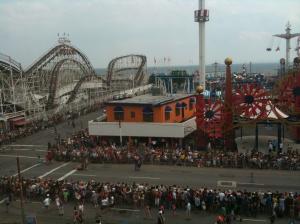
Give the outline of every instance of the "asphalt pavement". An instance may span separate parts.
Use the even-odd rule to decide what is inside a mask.
[[[108,182],[118,182],[122,181],[129,182],[146,182],[154,184],[162,184],[171,185],[175,184],[183,186],[218,188],[230,188],[243,190],[246,189],[256,191],[266,191],[270,190],[275,191],[300,191],[300,171],[272,170],[240,169],[208,168],[188,167],[160,165],[143,165],[140,171],[134,171],[134,164],[89,164],[87,170],[79,171],[76,169],[80,164],[73,162],[58,162],[54,161],[50,164],[40,163],[37,155],[43,154],[43,152],[29,151],[21,151],[15,150],[0,153],[0,175],[16,175],[17,171],[16,164],[16,157],[20,156],[21,171],[24,178],[33,178],[35,177],[59,179],[86,180],[93,179],[97,181]]]
[[[65,121],[57,125],[56,124],[57,134],[60,134],[61,138],[69,137],[83,128],[87,128],[88,126],[88,121],[95,119],[103,114],[99,111],[94,112],[84,115],[80,116],[80,117],[74,120],[75,124],[75,128],[71,127],[73,126],[66,121]],[[34,134],[21,139],[19,139],[13,144],[24,145],[44,145],[46,146],[48,142],[53,143],[55,143],[55,139],[56,137],[54,127],[49,127]]]

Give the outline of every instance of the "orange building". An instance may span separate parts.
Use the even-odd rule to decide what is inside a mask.
[[[89,131],[90,135],[99,136],[118,136],[121,143],[123,138],[127,139],[132,138],[148,138],[148,140],[155,138],[156,140],[161,139],[167,140],[168,139],[176,139],[181,141],[196,130],[195,114],[196,100],[194,95],[190,94],[157,95],[156,95],[147,94],[126,99],[111,101],[106,103],[106,121],[96,121],[98,120],[89,121]]]
[[[195,112],[195,105],[196,101],[194,95],[180,94],[165,96],[143,95],[131,98],[115,101],[111,101],[106,104],[107,122],[143,122],[166,123],[178,123],[183,122],[193,117]]]

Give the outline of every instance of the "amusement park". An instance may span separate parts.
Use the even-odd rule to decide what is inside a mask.
[[[243,64],[238,72],[235,68],[235,58],[225,57],[223,63],[214,63],[208,68],[206,61],[206,25],[210,22],[210,12],[205,6],[205,0],[199,0],[199,8],[194,11],[194,20],[199,28],[198,45],[199,62],[194,71],[190,72],[181,67],[149,66],[149,60],[146,54],[135,53],[115,56],[111,58],[105,69],[98,70],[83,51],[74,45],[68,34],[58,35],[55,45],[26,67],[12,57],[0,52],[0,209],[1,223],[20,223],[24,224],[49,223],[160,223],[205,223],[228,224],[240,222],[295,223],[300,219],[300,33],[293,32],[291,22],[286,23],[285,32],[271,36],[271,44],[262,50],[270,55],[285,49],[285,57],[278,57],[275,74],[269,75],[252,71],[256,63]],[[170,58],[165,57],[161,61],[170,64]],[[285,48],[278,43],[285,38]]]

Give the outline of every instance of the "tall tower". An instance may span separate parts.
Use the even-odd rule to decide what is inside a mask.
[[[286,69],[284,70],[288,71],[290,58],[290,51],[291,47],[290,44],[290,40],[295,37],[299,37],[300,35],[300,33],[296,33],[292,34],[291,31],[291,26],[289,22],[288,22],[286,26],[286,30],[285,28],[286,33],[284,34],[278,34],[272,35],[280,38],[286,39],[286,52],[285,67]]]
[[[228,57],[228,58],[225,59],[226,70],[226,74],[225,95],[225,102],[224,100],[225,106],[225,121],[224,125],[225,137],[225,149],[229,151],[235,151],[236,149],[235,138],[235,134],[233,126],[233,114],[232,107],[233,109],[232,98],[232,78],[231,69],[232,59]]]
[[[194,20],[199,23],[199,71],[198,76],[196,82],[199,86],[199,83],[204,89],[205,91],[205,22],[209,21],[209,12],[206,8],[205,10],[205,0],[199,0],[199,9],[195,11],[194,12]]]

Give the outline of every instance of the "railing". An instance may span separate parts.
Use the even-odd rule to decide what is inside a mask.
[[[20,63],[13,59],[11,57],[4,54],[0,53],[0,61],[2,61],[10,65],[20,72],[22,71],[21,63]]]

